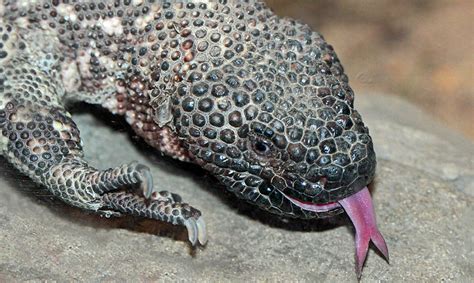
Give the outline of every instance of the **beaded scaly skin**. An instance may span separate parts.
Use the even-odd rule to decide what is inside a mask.
[[[117,115],[123,115],[137,134],[158,150],[179,160],[196,163],[212,173],[230,191],[265,210],[281,215],[306,219],[332,216],[346,211],[356,225],[356,236],[363,244],[357,244],[357,271],[360,275],[370,239],[388,258],[388,251],[375,223],[371,201],[366,186],[373,179],[376,162],[371,138],[359,114],[353,107],[354,95],[335,52],[322,36],[299,22],[277,16],[260,1],[175,1],[167,2],[152,0],[94,1],[55,0],[51,1],[0,0],[0,153],[19,170],[69,204],[106,215],[132,214],[187,226],[191,244],[206,244],[205,224],[198,210],[181,201],[180,196],[156,188],[148,168],[138,163],[131,163],[107,170],[99,170],[88,165],[83,156],[79,131],[67,110],[69,105],[79,101],[100,105]],[[137,184],[141,190],[135,193],[122,189]],[[360,211],[361,202],[371,207]]]

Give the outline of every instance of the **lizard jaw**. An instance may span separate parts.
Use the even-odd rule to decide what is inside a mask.
[[[370,240],[382,254],[387,261],[389,260],[389,255],[388,248],[384,239],[377,226],[371,197],[368,188],[364,187],[363,189],[352,195],[340,200],[339,201],[325,204],[315,204],[298,200],[287,195],[283,195],[294,204],[306,210],[316,212],[325,212],[342,206],[354,225],[356,232],[355,236],[356,250],[355,254],[356,268],[356,272],[359,279],[360,279],[362,270],[367,254]]]

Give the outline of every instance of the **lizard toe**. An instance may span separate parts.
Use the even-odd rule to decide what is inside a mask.
[[[150,197],[151,200],[156,201],[161,201],[159,200],[167,201],[175,203],[179,203],[182,202],[182,198],[178,194],[172,193],[168,191],[163,191],[157,192],[159,191],[153,191]]]

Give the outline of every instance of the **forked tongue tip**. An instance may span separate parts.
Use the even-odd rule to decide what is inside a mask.
[[[367,255],[370,239],[388,262],[389,258],[389,255],[387,246],[385,241],[377,226],[371,197],[367,187],[364,187],[362,190],[346,198],[339,201],[339,202],[350,218],[356,230],[356,251],[355,255],[356,265],[356,274],[360,280],[362,269]]]

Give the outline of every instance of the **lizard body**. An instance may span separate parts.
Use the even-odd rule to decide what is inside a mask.
[[[354,95],[342,66],[333,49],[322,36],[297,21],[278,17],[260,1],[238,1],[168,2],[149,0],[97,1],[15,1],[3,0],[0,9],[0,130],[0,153],[19,170],[69,204],[108,215],[132,214],[187,226],[191,244],[206,243],[205,224],[198,210],[181,201],[180,196],[156,189],[148,169],[137,162],[106,170],[94,169],[84,160],[79,131],[67,111],[69,105],[78,101],[101,105],[117,115],[123,115],[137,134],[158,150],[179,160],[196,163],[212,173],[227,188],[239,197],[275,214],[307,219],[332,216],[346,211],[356,226],[357,270],[360,275],[370,239],[388,257],[386,245],[376,226],[371,200],[366,187],[373,179],[376,162],[371,138],[359,114],[353,107]],[[143,195],[120,190],[129,185],[140,185]]]

